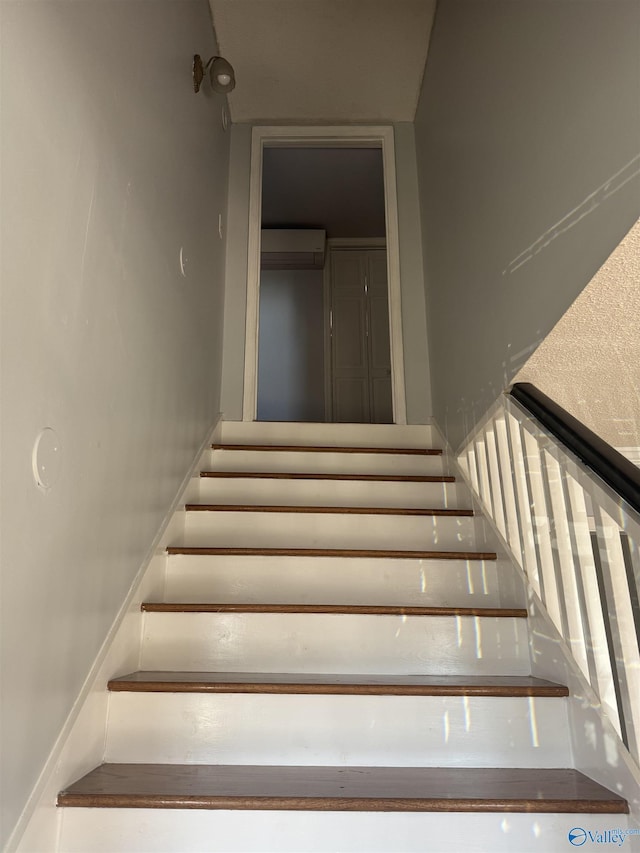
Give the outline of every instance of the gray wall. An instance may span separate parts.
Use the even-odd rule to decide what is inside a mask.
[[[193,94],[190,67],[194,50],[208,56],[215,51],[207,0],[97,0],[44,2],[21,0],[0,4],[2,32],[2,466],[1,531],[2,639],[2,787],[1,848],[13,827],[113,621],[188,468],[219,411],[224,247],[217,235],[217,215],[226,209],[228,142],[220,124],[221,96]],[[44,426],[55,429],[60,445],[60,473],[50,492],[41,492],[33,481],[31,455],[36,437]],[[187,259],[187,278],[181,276],[178,259],[181,245]]]
[[[259,334],[257,420],[322,422],[325,418],[324,383],[324,327],[323,272],[319,270],[262,270],[260,285],[260,325]]]
[[[589,0],[518,1],[448,0],[438,6],[416,124],[435,417],[455,448],[508,383],[593,275],[640,214],[639,160],[640,142],[639,94],[640,3],[623,0],[596,3]]]
[[[413,123],[404,122],[394,125],[395,136],[400,248],[402,320],[405,356],[405,379],[407,402],[407,419],[409,423],[426,423],[431,416],[431,398],[425,306],[423,263]],[[227,279],[224,315],[224,347],[222,397],[222,409],[227,420],[242,420],[246,302],[247,254],[251,125],[234,125],[232,129],[227,240]]]

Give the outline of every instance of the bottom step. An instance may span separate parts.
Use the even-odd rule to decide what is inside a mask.
[[[577,771],[570,769],[431,768],[250,766],[238,765],[103,764],[59,794],[58,805],[70,807],[103,808],[215,809],[311,811],[495,812],[627,814],[628,806],[625,800]]]

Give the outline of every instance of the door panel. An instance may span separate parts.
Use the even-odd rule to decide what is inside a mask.
[[[343,293],[350,291],[360,294],[363,288],[363,278],[365,273],[366,253],[358,251],[339,251],[333,250],[330,255],[331,259],[332,286],[335,292]]]
[[[368,352],[366,331],[367,307],[363,284],[366,268],[366,256],[359,252],[335,252],[331,252],[332,329],[332,381],[333,417],[335,422],[369,422]]]
[[[377,376],[390,375],[390,345],[389,332],[388,303],[386,297],[372,296],[369,300],[369,334],[370,368]]]
[[[340,378],[334,381],[334,418],[336,422],[349,423],[368,423],[370,416],[369,389],[366,377],[358,378]]]
[[[372,423],[393,423],[393,418],[390,354],[389,339],[388,303],[386,298],[376,296],[370,298],[369,371]]]
[[[387,257],[385,249],[373,249],[367,251],[368,279],[368,288],[370,293],[378,295],[382,295],[387,299],[388,286],[387,275]]]
[[[334,300],[333,319],[334,371],[338,377],[345,371],[351,372],[355,370],[361,371],[364,378],[367,368],[366,323],[366,303],[363,295],[353,296],[336,295]]]
[[[331,351],[333,418],[337,422],[393,423],[386,249],[347,250],[331,251],[331,304],[332,318]]]

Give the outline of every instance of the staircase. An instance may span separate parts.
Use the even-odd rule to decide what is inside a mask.
[[[60,793],[58,803],[64,809],[59,850],[71,852],[151,851],[544,851],[569,850],[568,832],[627,826],[626,801],[572,769],[565,686],[531,677],[524,598],[499,576],[512,570],[485,540],[464,488],[447,474],[447,461],[438,450],[426,449],[430,428],[346,425],[224,424],[221,443],[207,452],[197,500],[186,505],[184,541],[169,547],[164,600],[144,602],[144,637],[140,671],[111,679],[105,763]]]

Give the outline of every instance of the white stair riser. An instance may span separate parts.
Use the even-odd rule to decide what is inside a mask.
[[[276,614],[146,613],[141,669],[203,671],[209,670],[267,672],[462,674],[530,674],[530,667],[525,619],[499,617],[419,617],[319,614]]]
[[[552,698],[438,697],[218,694],[114,693],[110,694],[109,727],[105,761],[122,762],[233,764],[379,766],[461,766],[566,767],[571,761],[564,699]]]
[[[308,505],[323,506],[418,508],[470,508],[470,499],[458,498],[460,486],[454,483],[414,483],[408,482],[296,480],[234,478],[200,478],[200,503],[283,505],[304,506]]]
[[[568,831],[577,826],[593,832],[616,828],[625,829],[632,826],[627,815],[572,814],[374,813],[322,812],[128,809],[96,809],[68,808],[63,810],[60,853],[201,853],[333,853],[389,853],[396,850],[405,853],[461,853],[565,853],[574,849],[568,840]],[[604,849],[637,850],[637,836],[627,836],[622,849],[611,845],[596,845]],[[589,843],[584,850],[597,848]]]
[[[443,471],[443,462],[441,456],[423,456],[384,454],[313,452],[288,451],[223,450],[217,449],[205,453],[204,467],[216,471],[355,474],[400,475],[441,475]]]
[[[432,442],[432,429],[427,425],[351,424],[327,423],[264,422],[235,422],[227,421],[222,423],[222,434],[221,443],[254,444],[272,444],[330,446],[394,447],[421,448],[430,447]]]
[[[262,512],[225,512],[193,511],[185,513],[185,545],[192,546],[315,548],[392,549],[409,550],[472,550],[479,547],[474,530],[474,519],[469,517],[397,516]]]
[[[250,556],[246,557],[173,555],[168,558],[165,592],[165,601],[188,602],[318,604],[374,604],[464,606],[500,606],[497,578],[498,570],[495,561],[425,560],[377,558],[327,558]]]

